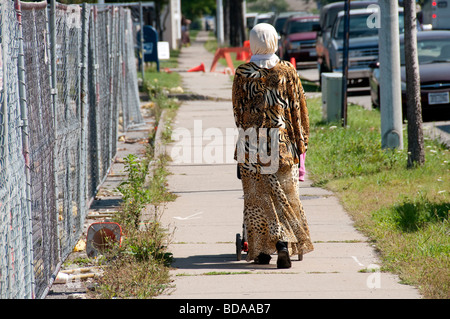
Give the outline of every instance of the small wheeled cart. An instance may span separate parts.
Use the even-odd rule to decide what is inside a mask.
[[[242,235],[239,233],[236,234],[236,260],[239,261],[242,259],[242,252],[248,252],[248,247],[247,236],[245,228],[245,225],[243,225],[243,230]],[[303,253],[301,250],[298,254],[298,260],[301,261],[303,260]]]
[[[236,236],[236,255],[237,261],[240,261],[242,258],[242,252],[248,252],[248,245],[246,233],[244,224],[243,227],[242,237],[240,233],[237,233]]]

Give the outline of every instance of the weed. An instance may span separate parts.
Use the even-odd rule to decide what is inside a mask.
[[[149,133],[149,143],[144,158],[139,158],[135,155],[131,154],[124,158],[127,179],[119,185],[118,190],[123,194],[122,207],[115,217],[115,221],[122,225],[124,237],[121,245],[113,245],[104,252],[103,260],[105,264],[103,276],[98,280],[96,289],[89,294],[94,298],[152,298],[164,292],[170,285],[169,267],[174,257],[167,249],[170,236],[160,223],[160,203],[175,200],[175,196],[167,191],[167,177],[169,173],[165,167],[170,158],[164,154],[156,158],[154,153],[156,130]],[[179,104],[167,98],[162,87],[155,80],[153,85],[146,85],[151,97],[155,102],[154,114],[157,127],[160,120],[161,110],[165,108],[172,111],[172,118]],[[147,219],[143,220],[143,210],[149,205],[154,207],[155,213]],[[161,129],[165,131],[170,129],[170,120],[167,125]],[[162,136],[166,136],[169,132],[164,132]]]
[[[150,193],[148,188],[144,187],[144,185],[148,171],[148,162],[140,160],[136,155],[130,154],[124,158],[125,164],[125,170],[128,174],[128,178],[118,186],[118,190],[123,194],[122,203],[122,207],[118,217],[121,224],[125,226],[133,226],[134,228],[138,228],[140,223],[141,211],[150,200]]]
[[[141,229],[125,239],[124,244],[126,248],[125,252],[134,258],[138,262],[144,262],[155,261],[158,263],[162,263],[164,266],[169,267],[173,260],[172,253],[167,251],[167,243],[165,242],[167,237],[166,230],[162,228],[160,223],[157,219],[152,222],[147,224]]]
[[[392,210],[393,218],[393,222],[403,231],[409,232],[416,231],[431,223],[436,223],[448,220],[450,211],[450,203],[432,203],[420,192],[417,197],[411,198],[406,197],[401,203],[394,205]]]

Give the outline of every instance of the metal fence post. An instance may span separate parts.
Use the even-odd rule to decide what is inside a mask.
[[[86,3],[82,3],[82,24],[81,47],[81,64],[80,107],[81,129],[80,165],[79,189],[79,193],[82,200],[80,202],[80,209],[84,212],[87,208],[87,141],[87,112],[88,100],[87,96],[88,92],[88,76],[87,72],[88,60],[88,40],[89,18],[90,6]]]
[[[96,174],[97,172],[96,188],[98,188],[100,184],[102,179],[101,174],[102,170],[101,157],[101,142],[99,130],[101,128],[100,124],[99,111],[100,91],[99,74],[99,62],[98,41],[97,43],[98,37],[98,10],[96,6],[94,8],[94,25],[93,23],[94,31],[94,35],[93,39],[94,45],[94,55],[93,53],[94,61],[94,67],[95,69],[94,74],[95,96],[96,94],[94,109],[95,120],[96,130],[96,161],[97,167]]]
[[[141,62],[140,69],[141,67],[142,81],[142,85],[144,86],[145,79],[144,57],[144,48],[143,50],[144,43],[143,45],[144,39],[144,28],[143,15],[143,11],[142,2],[139,2],[139,11],[140,31],[140,50]]]
[[[31,187],[30,160],[29,135],[27,107],[26,100],[25,73],[22,29],[21,8],[19,0],[15,0],[15,5],[18,22],[19,41],[18,64],[18,84],[20,105],[20,109],[22,124],[22,145],[25,162],[26,191],[26,211],[22,213],[27,214],[26,220],[28,224],[27,225],[26,246],[28,254],[25,255],[25,266],[30,274],[30,289],[27,297],[33,297],[35,292],[35,288],[33,260],[32,222]]]
[[[112,136],[113,123],[114,119],[113,118],[113,108],[114,96],[113,79],[115,76],[115,62],[113,50],[115,43],[114,38],[115,40],[115,10],[114,6],[110,6],[111,12],[108,16],[109,28],[109,36],[108,34],[109,40],[108,46],[109,56],[109,71],[110,69],[109,78],[109,82],[110,86],[109,87],[110,91],[109,106],[109,121],[110,119],[109,128],[109,132],[108,136],[109,140],[108,147],[108,165],[110,166],[113,154],[113,150],[112,146],[113,142]]]
[[[345,15],[344,24],[343,59],[343,64],[342,68],[343,72],[342,83],[342,97],[341,114],[342,126],[345,128],[347,125],[347,90],[348,68],[348,64],[349,42],[349,38],[350,6],[350,1],[346,0],[344,7]]]
[[[8,162],[9,142],[9,132],[8,128],[9,124],[8,107],[7,102],[8,98],[7,77],[7,69],[6,65],[7,57],[7,41],[5,41],[5,33],[4,26],[7,20],[7,11],[4,7],[2,2],[1,19],[1,23],[0,27],[1,31],[2,67],[3,100],[1,106],[0,114],[3,114],[2,118],[3,120],[3,143],[2,148],[5,152],[4,161],[3,174],[8,177],[9,160]],[[6,267],[6,274],[2,274],[1,279],[5,284],[5,280],[8,286],[6,290],[2,289],[6,293],[0,297],[7,299],[10,299],[10,293],[12,290],[12,284],[10,278],[12,270],[11,258],[7,258],[7,265],[2,266],[4,271]],[[4,195],[5,196],[4,211],[6,212],[10,212],[10,197],[9,192],[6,191]],[[10,236],[7,236],[6,241],[2,246],[7,248],[5,254],[9,254],[9,250],[11,249],[11,241]],[[4,227],[8,232],[7,225],[10,225],[9,219],[11,214],[7,214],[6,218],[8,221]],[[4,216],[2,216],[2,222]]]
[[[50,13],[49,22],[50,44],[50,60],[51,76],[50,75],[51,86],[52,104],[53,122],[55,135],[57,135],[58,124],[57,109],[57,78],[56,55],[56,0],[50,0]],[[55,204],[56,210],[54,218],[58,221],[58,182],[57,184],[58,176],[57,172],[58,166],[58,157],[57,150],[56,146],[53,150],[53,157],[54,163],[53,167],[54,171],[55,189]],[[59,227],[59,223],[57,222],[56,227],[58,254],[58,260],[61,261],[61,247]]]

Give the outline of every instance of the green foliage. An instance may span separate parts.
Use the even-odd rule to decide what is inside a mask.
[[[167,109],[166,125],[162,128],[162,135],[167,140],[170,130],[170,123],[179,105],[176,101],[167,97],[168,90],[172,85],[179,86],[180,78],[178,73],[155,72],[150,68],[146,74],[146,79],[144,87],[150,98],[152,111],[151,115],[155,117],[155,129],[149,133],[149,142],[143,158],[131,153],[124,158],[124,168],[128,178],[117,187],[122,194],[122,207],[113,219],[122,226],[124,236],[121,245],[111,245],[105,252],[103,260],[105,264],[103,276],[99,279],[95,290],[89,293],[92,298],[152,298],[164,292],[170,285],[169,267],[173,260],[173,256],[167,249],[170,238],[167,229],[163,228],[160,222],[160,205],[165,202],[173,200],[177,197],[167,191],[167,177],[169,173],[165,167],[169,159],[165,154],[155,157],[154,146],[157,128],[160,122],[161,110]],[[152,217],[147,215],[152,207],[155,211]],[[177,65],[177,60],[170,62],[173,67]],[[177,54],[172,56],[177,59]]]
[[[155,261],[163,264],[167,267],[169,267],[173,260],[173,254],[167,251],[167,247],[164,243],[165,235],[165,231],[157,220],[145,225],[145,229],[138,232],[133,236],[125,238],[125,241],[126,253],[133,257],[138,262],[142,262]]]
[[[125,170],[128,174],[128,178],[119,185],[118,190],[123,194],[122,203],[122,211],[119,213],[122,224],[136,228],[139,227],[141,212],[145,206],[151,199],[149,189],[144,186],[145,181],[148,171],[148,161],[141,161],[136,155],[130,154],[124,158],[125,164]]]
[[[288,11],[289,7],[289,6],[285,0],[249,0],[248,2],[247,0],[248,11],[255,12],[265,13],[266,12],[284,12]]]
[[[204,15],[216,15],[216,0],[196,0],[194,1],[181,1],[181,10],[186,18],[192,20],[199,18]]]
[[[367,110],[355,105],[350,105],[348,111],[348,128],[343,128],[340,123],[326,123],[322,121],[321,99],[308,99],[308,107],[310,115],[310,139],[308,152],[306,158],[306,168],[314,184],[329,188],[338,195],[345,208],[354,219],[356,227],[367,235],[377,247],[383,262],[383,269],[396,273],[406,283],[418,286],[422,294],[427,298],[450,298],[450,225],[449,221],[450,203],[450,151],[438,142],[425,138],[426,161],[422,167],[407,168],[407,146],[402,150],[381,150],[380,113],[376,110]]]
[[[403,152],[381,150],[380,128],[378,116],[355,105],[349,105],[348,128],[343,128],[339,122],[329,124],[322,121],[321,108],[310,108],[310,114],[311,120],[314,124],[311,128],[310,150],[307,155],[310,160],[317,164],[310,167],[311,172],[318,177],[317,184],[323,184],[332,179],[342,177],[353,177],[377,173],[386,170],[388,170],[397,165],[402,165],[403,159]]]
[[[393,206],[391,212],[393,219],[393,221],[400,230],[408,232],[413,232],[423,228],[432,223],[441,223],[448,220],[450,211],[450,203],[441,202],[437,203],[432,202],[422,193],[420,193],[413,198],[406,197],[403,201]]]
[[[116,247],[114,253],[109,253],[114,258],[110,258],[102,277],[98,279],[95,290],[89,292],[90,297],[95,298],[107,299],[116,298],[124,298],[143,299],[152,298],[163,293],[170,285],[169,266],[172,260],[171,254],[165,251],[166,247],[159,241],[159,236],[160,232],[150,228],[148,231],[141,231],[128,233],[121,247]]]

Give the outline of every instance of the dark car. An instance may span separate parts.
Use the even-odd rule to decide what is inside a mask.
[[[417,34],[417,42],[421,88],[421,99],[423,122],[450,120],[450,102],[449,98],[450,92],[450,31],[419,31]],[[401,68],[401,81],[402,96],[403,118],[406,118],[406,84],[405,65],[404,36],[400,34]],[[380,107],[380,101],[379,70],[376,65],[372,65],[374,69],[370,78],[371,98],[374,107]]]
[[[281,38],[279,48],[279,53],[281,58],[288,61],[292,58],[295,58],[297,62],[316,61],[317,57],[315,48],[316,44],[317,32],[312,30],[316,29],[319,22],[319,16],[295,16],[288,19],[281,34]]]
[[[339,2],[333,3],[323,6],[320,11],[320,23],[317,29],[318,33],[316,44],[316,49],[319,67],[323,65],[323,61],[328,60],[328,52],[326,49],[329,45],[329,41],[331,41],[331,30],[340,11],[343,11],[345,3],[343,0]],[[350,9],[355,9],[366,8],[370,5],[377,4],[379,1],[352,1],[351,4]],[[331,70],[320,70],[323,72],[328,72]]]
[[[312,15],[307,12],[299,11],[300,12],[295,12],[289,11],[291,12],[284,12],[277,14],[273,24],[278,34],[281,34],[282,31],[286,22],[290,17],[295,16],[302,16]]]

